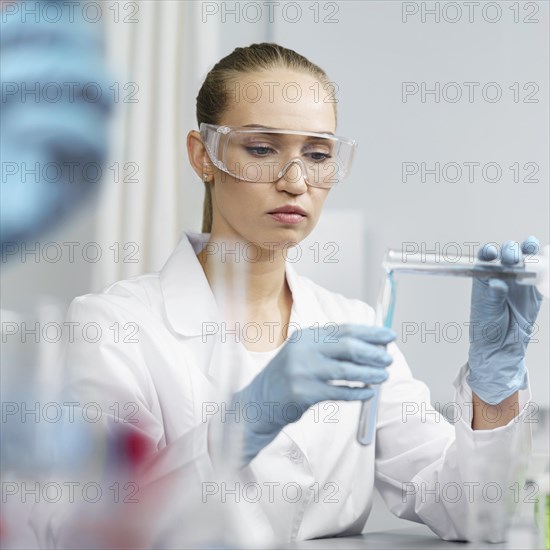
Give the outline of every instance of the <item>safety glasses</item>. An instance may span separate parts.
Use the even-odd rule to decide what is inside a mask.
[[[307,184],[315,187],[328,188],[341,182],[350,171],[356,147],[356,141],[330,134],[256,127],[237,127],[223,126],[201,123],[200,134],[211,161],[219,169],[240,180],[257,183],[271,183],[277,181],[286,174],[286,178],[292,180],[303,177]],[[294,166],[301,169],[293,172],[288,171]]]

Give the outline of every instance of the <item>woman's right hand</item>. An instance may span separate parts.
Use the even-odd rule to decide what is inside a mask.
[[[383,383],[387,378],[386,367],[392,363],[392,358],[383,348],[395,339],[395,333],[389,329],[358,324],[345,324],[322,329],[304,329],[295,341],[288,341],[262,372],[258,374],[250,384],[233,396],[232,407],[247,408],[246,414],[240,415],[244,433],[243,461],[246,465],[267,445],[272,441],[286,424],[297,421],[309,407],[319,402],[329,400],[340,401],[369,400],[375,393],[368,385]],[[368,386],[354,387],[331,384],[331,381],[359,382]]]

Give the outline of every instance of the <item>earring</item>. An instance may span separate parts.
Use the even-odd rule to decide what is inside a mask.
[[[204,173],[203,176],[203,181],[206,182],[208,181],[208,174]]]

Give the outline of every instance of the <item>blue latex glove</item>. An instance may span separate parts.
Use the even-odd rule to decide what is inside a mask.
[[[232,406],[244,407],[253,402],[256,409],[262,411],[258,421],[246,421],[247,416],[255,417],[257,413],[242,414],[244,435],[243,458],[245,465],[256,456],[262,448],[269,444],[286,424],[297,421],[309,407],[318,402],[328,400],[341,401],[368,400],[374,396],[373,389],[366,387],[353,387],[329,384],[331,380],[342,380],[367,384],[380,384],[388,378],[385,369],[394,360],[382,347],[395,339],[396,335],[391,329],[355,324],[350,324],[328,329],[302,330],[301,337],[294,342],[288,341],[281,350],[247,387],[234,395]]]
[[[514,281],[506,282],[496,279],[485,279],[473,278],[470,321],[472,323],[469,362],[470,372],[466,381],[480,399],[491,404],[499,403],[520,389],[525,389],[527,385],[527,373],[524,360],[527,345],[542,302],[543,297],[535,286],[518,284]],[[523,264],[523,254],[530,254],[538,252],[540,248],[538,240],[534,237],[530,237],[520,245],[516,242],[508,241],[501,247],[500,258],[503,265]],[[480,249],[478,256],[480,260],[494,260],[500,256],[495,246],[487,245]]]

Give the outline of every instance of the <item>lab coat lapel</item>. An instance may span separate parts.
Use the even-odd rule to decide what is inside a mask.
[[[205,275],[196,255],[203,247],[210,235],[189,232],[184,234],[177,247],[171,255],[160,273],[160,281],[167,318],[170,324],[175,331],[185,336],[202,336],[204,331],[205,323],[220,323],[219,311]]]
[[[297,323],[290,326],[299,326],[302,331],[307,330],[312,326],[318,324],[322,326],[328,319],[313,291],[312,283],[307,279],[298,275],[291,263],[287,261],[286,266],[286,275],[293,299],[293,306],[291,314],[291,323]]]

